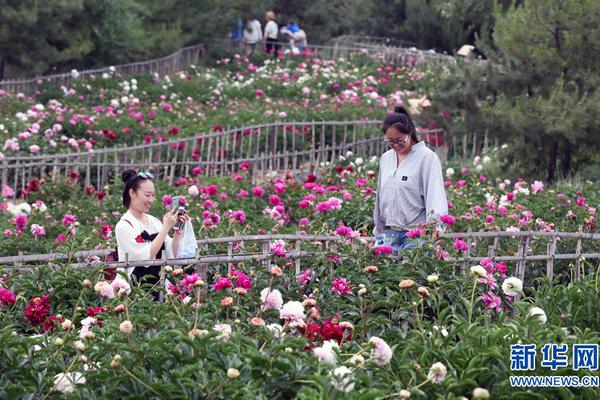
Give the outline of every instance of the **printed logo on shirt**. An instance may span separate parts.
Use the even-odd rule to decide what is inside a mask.
[[[408,177],[409,176],[402,176],[402,181],[407,181]]]

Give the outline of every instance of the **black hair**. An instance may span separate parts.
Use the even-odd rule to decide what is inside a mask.
[[[121,178],[125,185],[122,198],[123,204],[126,209],[129,209],[131,201],[129,190],[132,189],[137,192],[142,182],[146,179],[151,179],[140,176],[135,170],[127,170],[122,173]]]
[[[400,106],[396,106],[393,113],[389,115],[384,119],[382,130],[384,135],[389,128],[394,128],[402,133],[410,135],[413,142],[415,143],[419,142],[414,124],[410,116],[404,107]]]

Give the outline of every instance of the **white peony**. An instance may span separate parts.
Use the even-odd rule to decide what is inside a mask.
[[[340,348],[335,340],[329,340],[325,341],[321,347],[317,347],[313,349],[313,353],[318,360],[323,363],[330,365],[335,365],[337,361],[337,357],[335,351],[332,349],[336,348]]]
[[[355,385],[353,381],[352,370],[345,366],[341,366],[334,369],[331,374],[332,380],[332,386],[337,390],[341,392],[348,393],[353,390]]]
[[[195,185],[193,185],[188,188],[188,192],[190,195],[195,197],[199,195],[200,192],[197,186]]]
[[[289,301],[283,305],[280,311],[280,318],[287,321],[292,325],[296,325],[302,322],[305,318],[304,312],[304,308],[301,302],[297,301]]]
[[[509,296],[515,296],[521,292],[523,287],[523,283],[522,282],[519,278],[513,277],[508,277],[502,284],[502,289],[505,294]]]
[[[86,380],[82,373],[76,372],[70,372],[66,374],[62,373],[55,375],[54,380],[54,386],[53,390],[58,391],[64,393],[72,393],[75,389],[75,385],[80,384],[85,384]]]
[[[428,374],[428,379],[433,383],[440,383],[444,381],[447,374],[447,369],[445,365],[440,362],[435,362],[431,367]]]
[[[543,309],[542,309],[538,307],[532,307],[529,311],[528,315],[535,318],[541,322],[543,324],[547,323],[547,318],[546,314]]]
[[[487,278],[487,271],[483,266],[479,265],[475,265],[470,267],[470,271],[473,275],[485,278],[486,276]]]

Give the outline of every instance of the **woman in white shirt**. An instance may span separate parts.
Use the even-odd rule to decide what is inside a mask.
[[[118,261],[125,261],[125,254],[128,254],[128,261],[136,261],[160,259],[164,250],[168,258],[173,258],[178,252],[182,235],[182,230],[175,231],[174,239],[168,236],[168,232],[174,227],[179,219],[184,224],[189,217],[185,214],[179,215],[173,212],[169,212],[163,216],[162,223],[152,215],[147,214],[156,199],[156,194],[152,174],[147,172],[137,173],[131,169],[122,173],[122,179],[125,184],[123,192],[123,204],[127,211],[116,225],[115,232],[118,250]],[[159,282],[160,270],[159,265],[149,267],[137,267],[125,268],[128,276],[134,275],[139,282],[155,285]],[[158,299],[158,293],[154,291],[153,296]]]
[[[383,131],[387,144],[392,148],[381,156],[374,213],[375,234],[379,242],[392,246],[395,252],[407,247],[413,247],[414,243],[407,242],[407,231],[432,220],[438,222],[441,216],[447,214],[448,208],[440,160],[436,153],[427,147],[424,142],[418,139],[413,121],[403,107],[396,107],[393,113],[387,116],[383,123]]]
[[[276,58],[278,55],[278,46],[277,42],[278,32],[278,26],[275,20],[275,13],[272,11],[268,11],[266,14],[267,24],[265,25],[265,29],[263,37],[263,45],[266,52],[270,54],[272,53]]]
[[[251,56],[254,52],[257,43],[262,43],[262,28],[260,22],[256,19],[251,19],[246,22],[246,27],[244,30],[244,52],[246,56]]]

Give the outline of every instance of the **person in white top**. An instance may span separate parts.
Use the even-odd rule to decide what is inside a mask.
[[[248,56],[252,55],[257,44],[262,42],[263,35],[261,23],[256,19],[251,19],[247,21],[246,26],[244,30],[244,41],[243,39],[244,47],[244,53]]]
[[[272,11],[268,11],[266,14],[267,24],[265,25],[265,29],[263,39],[263,46],[266,52],[272,54],[276,57],[278,56],[278,46],[277,42],[278,32],[278,26],[275,20],[275,13]]]
[[[125,184],[123,192],[123,204],[127,211],[117,224],[115,230],[118,252],[118,261],[125,261],[125,253],[130,261],[136,261],[160,259],[164,250],[168,259],[178,254],[182,230],[175,231],[174,239],[167,234],[178,221],[186,222],[189,218],[187,214],[179,215],[170,211],[163,216],[162,222],[148,213],[156,198],[156,194],[152,174],[147,172],[137,173],[131,169],[122,173],[122,179]],[[128,276],[134,275],[138,281],[155,285],[159,282],[160,267],[156,266],[149,267],[137,267],[125,268]],[[158,293],[154,292],[153,296],[158,299]]]

